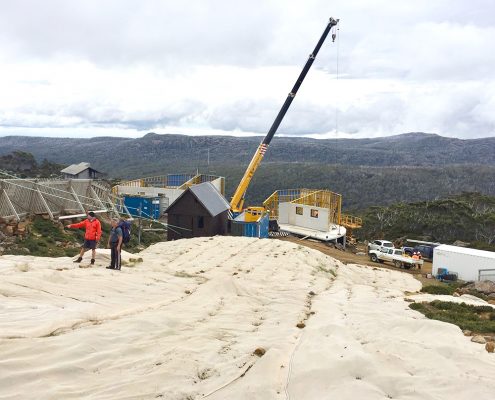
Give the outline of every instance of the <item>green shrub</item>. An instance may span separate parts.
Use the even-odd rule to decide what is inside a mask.
[[[494,309],[490,306],[476,306],[463,303],[446,302],[438,300],[428,303],[413,303],[409,305],[410,308],[423,314],[428,318],[454,324],[465,330],[469,330],[480,333],[495,333],[495,314]],[[485,317],[488,312],[488,318]]]
[[[428,286],[424,286],[421,290],[421,292],[438,295],[451,295],[454,293],[455,289],[448,285],[444,285],[440,286],[436,285],[432,285]]]

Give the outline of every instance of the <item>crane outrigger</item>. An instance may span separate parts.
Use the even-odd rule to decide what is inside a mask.
[[[231,210],[235,215],[243,211],[245,196],[248,187],[254,174],[259,166],[266,152],[271,141],[284,117],[314,61],[320,49],[332,28],[338,24],[339,19],[330,18],[328,23],[315,48],[309,56],[305,65],[291,91],[288,95],[269,131],[258,147],[239,184],[234,194],[230,203]],[[258,219],[261,214],[265,211],[264,207],[248,207],[246,210],[246,221],[254,221]],[[335,33],[333,33],[332,38],[335,42]]]

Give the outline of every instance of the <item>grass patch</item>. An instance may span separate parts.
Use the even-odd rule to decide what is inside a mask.
[[[454,324],[458,326],[463,330],[468,330],[479,333],[495,333],[495,310],[490,306],[479,306],[469,305],[465,303],[456,303],[437,300],[429,303],[413,303],[409,305],[410,308],[420,312],[428,318]]]
[[[469,289],[466,294],[468,294],[479,298],[483,300],[488,301],[490,298],[488,296],[481,292],[475,289]]]
[[[45,219],[37,215],[33,220],[30,226],[30,229],[32,233],[40,235],[47,241],[50,243],[54,243],[57,241],[61,242],[69,240],[73,237],[62,230],[60,225],[53,222],[53,221]]]
[[[452,295],[458,287],[460,285],[452,284],[444,284],[440,285],[430,285],[422,287],[421,292],[426,293],[437,295]]]
[[[65,256],[72,257],[79,253],[80,247],[84,240],[85,229],[75,229],[63,228],[61,223],[55,222],[37,215],[28,225],[27,234],[23,237],[17,237],[15,242],[4,250],[4,254],[23,255],[29,255],[47,257],[61,257]],[[130,242],[124,246],[124,250],[128,252],[136,252],[154,243],[166,240],[166,235],[148,231],[143,231],[141,237],[141,248],[138,244],[138,227],[134,224],[132,228],[132,233]],[[105,248],[111,228],[110,224],[100,219],[102,230],[102,236],[100,242],[100,248]]]
[[[437,295],[452,295],[459,289],[463,288],[466,284],[458,282],[451,283],[442,283],[439,285],[430,285],[424,286],[421,290],[421,292],[426,293]],[[477,290],[473,288],[461,291],[462,294],[468,294],[477,297],[486,301],[489,300],[488,296]]]
[[[327,273],[329,273],[335,277],[336,277],[336,272],[330,267],[327,268],[325,264],[323,263],[319,263],[318,265],[314,267],[317,271]]]

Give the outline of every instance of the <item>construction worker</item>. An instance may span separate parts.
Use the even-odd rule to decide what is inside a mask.
[[[414,250],[412,257],[413,260],[420,260],[420,253],[415,251]],[[420,264],[415,264],[418,269],[421,269]]]
[[[120,220],[117,218],[113,218],[111,222],[112,228],[109,237],[107,245],[111,250],[111,265],[105,268],[110,269],[121,270],[121,250],[123,239],[123,232],[121,227],[119,227]]]
[[[84,242],[81,248],[79,257],[73,262],[80,263],[84,254],[87,250],[91,249],[92,251],[91,265],[94,265],[96,252],[95,250],[98,243],[101,237],[101,224],[99,220],[95,218],[95,213],[91,211],[92,212],[87,213],[88,218],[83,221],[79,223],[73,224],[68,225],[67,227],[76,229],[81,228],[85,228],[85,233]]]

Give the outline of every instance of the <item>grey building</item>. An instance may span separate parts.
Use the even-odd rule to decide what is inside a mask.
[[[185,191],[167,208],[166,212],[168,215],[168,240],[206,236],[224,235],[227,234],[228,212],[230,205],[226,200],[218,191],[211,182],[206,182],[201,184],[191,186]]]
[[[90,167],[90,163],[82,162],[78,164],[73,164],[66,168],[60,171],[65,179],[96,179],[100,177],[104,174]]]

